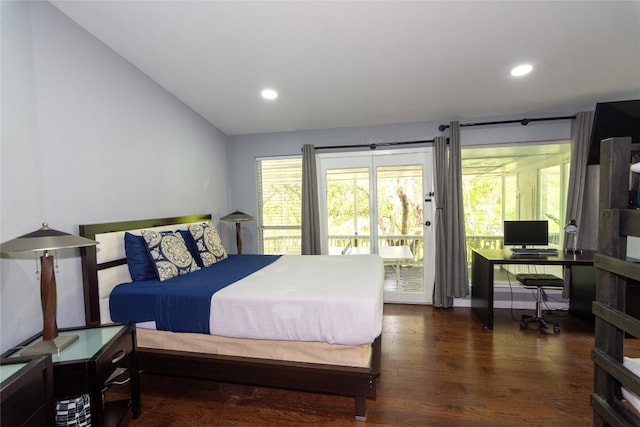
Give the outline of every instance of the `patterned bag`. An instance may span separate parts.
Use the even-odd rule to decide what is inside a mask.
[[[90,427],[91,423],[90,402],[89,395],[87,394],[72,399],[61,400],[56,402],[56,427]]]

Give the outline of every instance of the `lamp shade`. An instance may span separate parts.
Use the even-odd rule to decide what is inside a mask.
[[[222,221],[234,222],[243,221],[251,221],[256,219],[256,218],[250,215],[240,211],[237,210],[219,219]]]
[[[82,237],[63,232],[49,228],[47,223],[43,223],[43,225],[40,229],[0,244],[0,253],[34,251],[42,251],[91,246],[95,246],[99,242]]]
[[[571,234],[575,233],[578,231],[578,227],[575,220],[572,219],[571,221],[564,226],[564,231]]]
[[[0,253],[16,252],[43,251],[44,253],[40,258],[41,265],[40,286],[43,325],[42,340],[33,345],[26,348],[20,354],[24,356],[29,356],[39,354],[57,354],[78,339],[77,335],[59,336],[56,317],[57,311],[57,293],[53,257],[48,251],[60,249],[94,246],[99,242],[49,228],[45,222],[40,229],[0,244]]]

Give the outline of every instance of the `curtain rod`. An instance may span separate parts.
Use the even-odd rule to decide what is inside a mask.
[[[567,120],[576,119],[575,115],[570,116],[547,117],[543,118],[525,118],[517,120],[494,121],[474,123],[463,123],[458,126],[463,127],[467,127],[491,125],[504,124],[519,123],[523,126],[525,126],[532,122],[563,120]],[[316,146],[314,150],[354,148],[363,148],[365,147],[374,150],[380,147],[402,145],[421,144],[434,143],[433,139],[429,140],[409,141],[398,142],[378,143],[367,144],[347,145],[323,146]],[[440,124],[438,128],[441,132],[449,128],[451,126],[449,125]]]
[[[346,145],[324,146],[316,146],[315,150],[331,149],[354,148],[361,148],[366,147],[372,150],[374,150],[379,147],[383,147],[401,145],[420,144],[433,143],[435,140],[421,140],[417,141],[409,141],[397,142],[375,143],[368,144],[350,145]]]
[[[517,120],[493,121],[489,122],[469,123],[464,123],[459,125],[461,127],[482,126],[487,125],[506,124],[515,123],[519,123],[523,126],[525,126],[532,122],[543,121],[566,120],[574,119],[577,117],[574,115],[572,116],[551,117],[541,118],[525,118]],[[443,131],[449,128],[451,126],[442,124],[438,126],[439,131]]]

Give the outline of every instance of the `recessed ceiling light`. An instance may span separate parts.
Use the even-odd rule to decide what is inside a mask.
[[[515,77],[523,76],[531,72],[533,68],[534,67],[530,64],[523,64],[515,67],[511,70],[510,74]]]
[[[278,93],[275,90],[271,89],[264,89],[263,91],[262,89],[261,95],[264,99],[271,100],[275,99],[278,97]]]

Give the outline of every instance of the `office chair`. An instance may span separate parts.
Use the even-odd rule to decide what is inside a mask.
[[[542,313],[543,293],[543,288],[558,289],[562,289],[564,285],[563,279],[557,277],[549,274],[533,274],[524,273],[520,274],[516,274],[516,279],[526,288],[537,288],[536,308],[536,312],[534,316],[523,314],[520,324],[521,329],[527,329],[529,324],[534,323],[538,325],[540,333],[545,334],[549,333],[549,324],[544,318]],[[555,333],[560,332],[560,327],[558,323],[553,323],[553,329]]]

